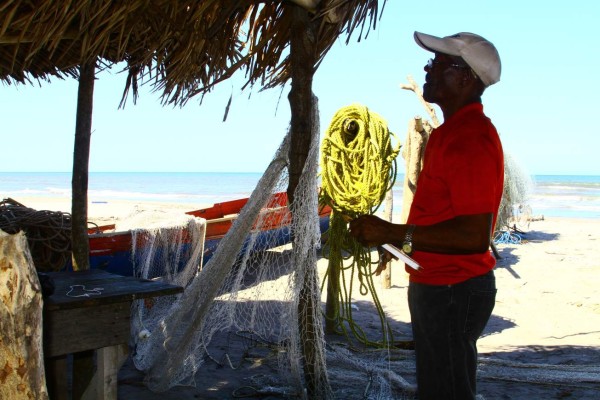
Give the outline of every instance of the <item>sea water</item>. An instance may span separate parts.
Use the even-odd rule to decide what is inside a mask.
[[[88,198],[90,202],[108,202],[112,200],[154,201],[161,202],[210,204],[249,196],[256,185],[262,174],[258,173],[222,173],[190,172],[90,172],[88,180]],[[11,197],[18,201],[18,197],[71,197],[71,172],[22,172],[12,173],[0,172],[0,194],[3,198]]]
[[[537,175],[533,177],[533,189],[529,201],[534,215],[567,217],[582,218],[600,218],[600,176],[584,175]]]
[[[258,173],[173,172],[91,172],[89,176],[88,189],[88,198],[90,202],[108,202],[116,200],[150,201],[182,203],[210,204],[249,196],[262,174]],[[532,179],[532,186],[528,200],[533,216],[587,218],[600,218],[600,176],[576,175],[534,175]],[[0,198],[11,197],[18,201],[22,197],[71,197],[71,172],[0,172]],[[402,189],[403,175],[399,174],[394,189],[394,213],[399,213],[402,202]]]

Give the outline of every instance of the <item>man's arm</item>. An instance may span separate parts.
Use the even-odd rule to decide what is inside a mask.
[[[488,250],[490,243],[493,217],[493,213],[481,213],[483,214],[463,215],[431,225],[418,225],[413,233],[413,248],[418,251],[446,254],[473,254],[482,253]],[[408,225],[391,223],[371,215],[364,215],[350,222],[350,235],[354,237],[362,244],[369,247],[382,245],[388,243],[401,247],[406,235]]]

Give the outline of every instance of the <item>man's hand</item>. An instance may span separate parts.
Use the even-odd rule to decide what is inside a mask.
[[[349,224],[349,234],[365,247],[372,247],[381,245],[385,243],[387,235],[391,226],[391,223],[373,215],[364,215],[352,220]]]

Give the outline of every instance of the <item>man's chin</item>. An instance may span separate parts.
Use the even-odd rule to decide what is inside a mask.
[[[433,103],[430,88],[430,84],[426,83],[423,86],[423,96],[424,100],[430,103]]]

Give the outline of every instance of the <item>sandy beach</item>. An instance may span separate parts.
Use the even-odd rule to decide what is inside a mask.
[[[600,225],[598,219],[576,219],[552,217],[532,222],[519,244],[501,244],[497,245],[500,256],[495,272],[498,286],[497,302],[491,319],[479,344],[480,357],[479,394],[486,399],[600,399],[600,294],[598,275],[600,268]],[[144,386],[142,373],[136,370],[129,359],[119,371],[119,399],[162,399],[230,399],[234,398],[263,399],[297,398],[283,396],[275,392],[255,391],[254,378],[276,373],[269,352],[259,346],[250,350],[241,366],[233,369],[208,362],[196,376],[197,387],[175,387],[164,393],[154,393]],[[406,301],[407,278],[401,263],[394,261],[392,265],[392,288],[379,290],[378,294],[395,336],[410,341],[410,318]],[[106,223],[143,210],[179,209],[185,211],[206,206],[189,204],[143,203],[119,201],[103,204],[90,204],[89,219]],[[15,200],[37,210],[69,211],[70,205],[67,200],[55,199],[28,198]],[[357,295],[353,300],[356,307],[355,319],[372,329],[373,309],[370,298]],[[401,371],[395,371],[409,382],[414,383],[414,367],[409,352]],[[321,273],[326,269],[328,260],[320,259],[318,266]],[[338,342],[343,338],[330,338]]]
[[[146,212],[150,213],[154,212],[179,211],[184,212],[209,207],[213,204],[201,203],[190,203],[186,202],[176,203],[168,203],[155,201],[115,200],[108,201],[90,201],[88,204],[88,221],[100,224],[110,224],[127,218],[141,212]],[[13,199],[29,208],[36,210],[41,210],[58,211],[71,213],[71,199],[66,197],[28,196]]]
[[[552,218],[532,223],[521,244],[497,246],[501,257],[496,268],[498,295],[494,313],[479,344],[481,363],[479,379],[479,394],[486,399],[600,399],[600,297],[597,274],[600,267],[600,225],[594,220]],[[121,399],[229,399],[241,397],[239,390],[250,385],[252,377],[262,373],[275,373],[276,369],[265,362],[261,371],[250,367],[264,356],[256,348],[245,368],[237,370],[209,364],[204,372],[197,375],[198,388],[174,388],[164,394],[154,394],[143,388],[142,377],[129,362],[121,369],[119,391]],[[401,263],[393,262],[392,288],[377,291],[395,335],[410,340],[410,318],[406,302],[407,279]],[[375,331],[378,325],[372,323],[375,313],[371,298],[358,295],[355,299],[356,311],[354,317],[358,323]],[[414,364],[408,363],[403,371],[395,371],[411,383],[415,383]],[[251,391],[242,397],[254,399],[275,399],[286,397],[258,393],[253,397]],[[327,265],[327,260],[321,258],[318,268],[322,274]],[[341,338],[329,338],[337,342]]]

